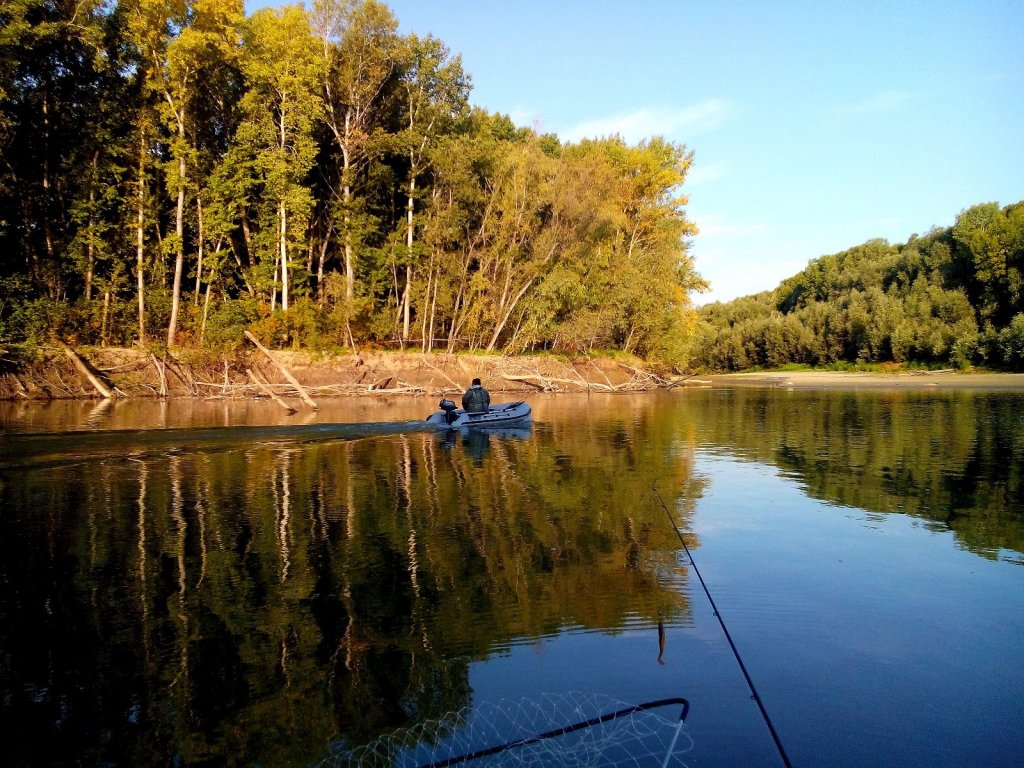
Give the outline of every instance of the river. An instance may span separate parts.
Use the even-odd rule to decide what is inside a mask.
[[[694,766],[783,765],[779,747],[796,766],[1012,766],[1024,751],[1024,396],[1020,393],[707,389],[646,394],[532,396],[533,428],[486,434],[432,433],[418,423],[435,404],[428,398],[338,399],[290,417],[268,403],[228,401],[0,404],[0,689],[6,765],[201,765],[326,766],[429,763],[444,743],[449,755],[527,736],[644,702],[683,698],[690,705],[668,764]],[[680,713],[667,704],[655,718],[632,713],[580,732],[534,745],[538,764],[570,764],[588,749],[617,765],[661,765]],[[522,759],[521,747],[469,765]],[[735,654],[698,578],[698,570],[733,642]],[[753,699],[740,659],[764,707]]]

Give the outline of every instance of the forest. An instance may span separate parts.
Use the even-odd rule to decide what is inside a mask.
[[[953,225],[895,245],[879,239],[818,259],[771,291],[693,310],[690,294],[706,287],[688,251],[698,228],[687,217],[683,187],[694,158],[689,148],[656,137],[632,146],[616,136],[571,143],[470,104],[471,80],[460,58],[432,35],[402,34],[392,10],[377,0],[326,0],[245,14],[241,0],[7,0],[0,10],[0,343],[41,346],[55,343],[229,350],[242,344],[247,329],[273,347],[331,351],[362,348],[508,353],[619,351],[685,368],[724,371],[785,366],[907,365],[1024,370],[1024,205],[979,204],[963,211]]]
[[[776,289],[728,302],[706,305],[700,309],[702,342],[695,347],[694,363],[715,370],[739,370],[758,367],[773,368],[794,364],[837,367],[846,364],[904,364],[960,368],[979,366],[1024,371],[1024,201],[1000,208],[996,203],[979,204],[962,211],[953,227],[937,229],[898,245],[875,239],[840,253],[816,258],[800,273],[782,282]]]
[[[0,335],[5,343],[228,348],[241,344],[246,329],[276,347],[336,350],[366,345],[380,348],[492,352],[620,350],[651,359],[680,360],[694,336],[697,321],[688,294],[704,286],[687,251],[696,227],[686,217],[681,189],[694,156],[686,147],[656,138],[631,146],[616,136],[570,144],[470,104],[471,79],[460,58],[432,35],[401,34],[391,9],[376,0],[324,0],[245,14],[241,0],[5,0],[0,15]]]

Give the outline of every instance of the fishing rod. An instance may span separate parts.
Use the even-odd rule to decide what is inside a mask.
[[[771,735],[781,759],[786,768],[793,768],[791,763],[774,726],[749,673],[731,636],[712,596],[701,574],[678,526],[674,518],[656,487],[652,485],[652,491],[660,503],[677,535],[682,546],[710,604],[742,672],[753,698],[757,705]]]

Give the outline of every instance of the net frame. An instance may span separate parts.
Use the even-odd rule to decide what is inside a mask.
[[[681,757],[693,748],[693,739],[683,729],[690,703],[684,698],[670,698],[630,705],[600,694],[543,694],[539,699],[502,700],[495,704],[486,703],[390,733],[353,749],[342,746],[320,768],[446,768],[464,765],[484,768],[542,766],[573,768],[580,766],[604,766],[611,767],[686,766]],[[678,707],[678,716],[672,717],[669,707]]]

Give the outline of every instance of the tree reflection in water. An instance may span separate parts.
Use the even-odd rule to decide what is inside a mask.
[[[521,434],[408,434],[369,439],[236,445],[12,471],[2,485],[3,708],[14,740],[7,750],[13,764],[108,761],[136,765],[201,762],[303,764],[319,759],[332,739],[358,743],[386,731],[462,709],[470,703],[469,664],[508,644],[573,627],[609,631],[681,618],[687,610],[672,532],[651,505],[636,504],[654,483],[685,490],[691,509],[700,485],[691,475],[693,452],[667,428],[626,435],[634,428],[613,423],[572,430],[538,428]]]
[[[6,438],[0,449],[6,467],[0,475],[0,707],[8,735],[4,761],[13,766],[59,762],[309,764],[338,738],[351,745],[470,705],[469,667],[522,642],[578,629],[614,633],[639,625],[653,637],[660,616],[667,628],[688,621],[687,591],[674,533],[649,492],[656,484],[686,532],[704,488],[693,467],[701,450],[777,467],[812,497],[878,514],[910,514],[929,528],[952,532],[958,545],[988,558],[1020,562],[1024,544],[1024,399],[1017,393],[713,391],[644,397],[592,397],[564,398],[543,402],[543,419],[526,435],[435,433],[342,436],[315,426],[214,432],[189,441],[185,432]]]

